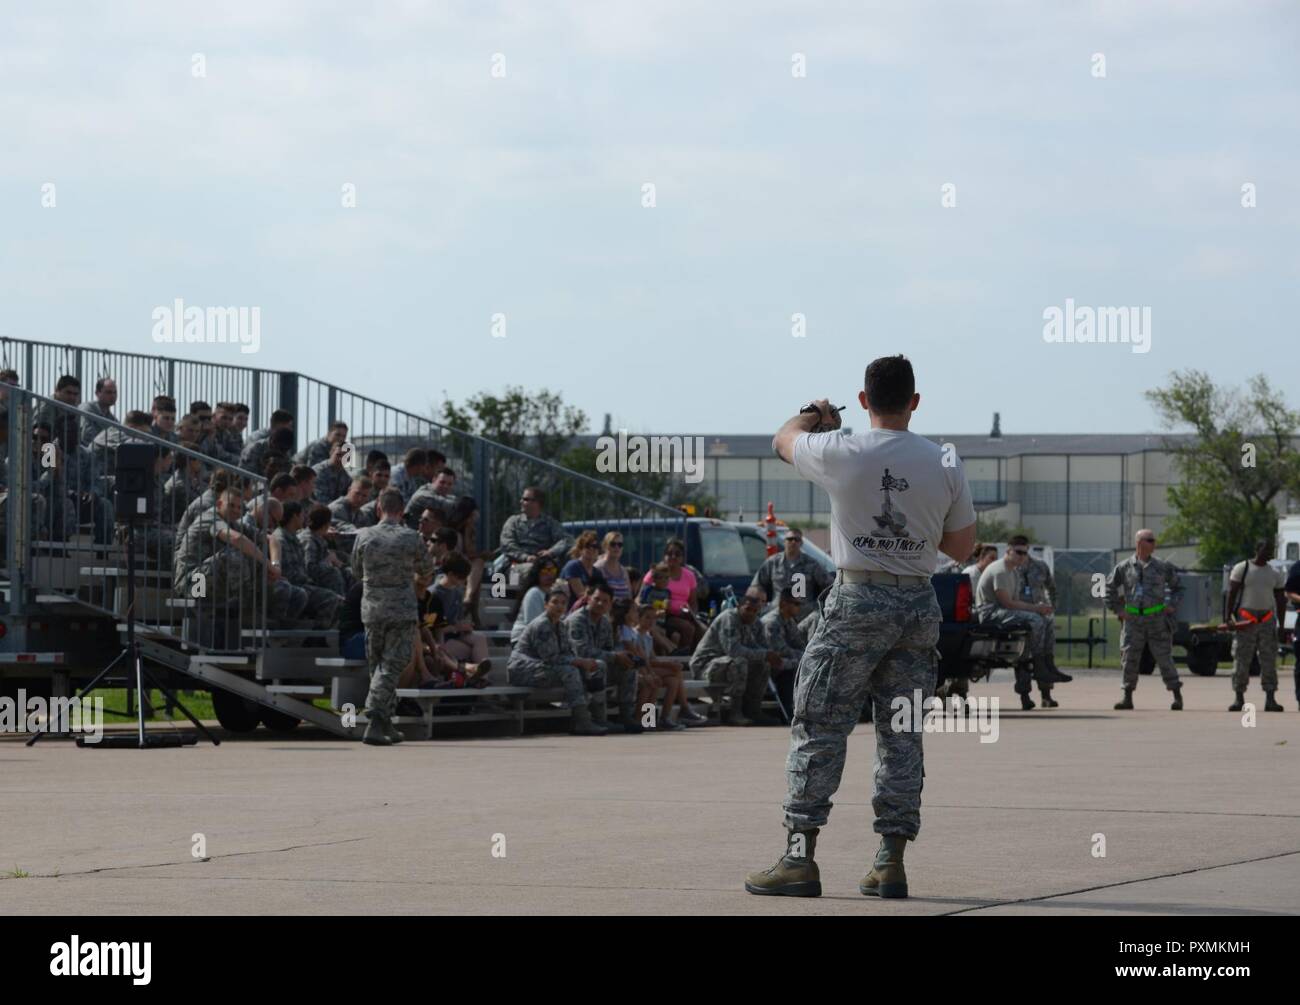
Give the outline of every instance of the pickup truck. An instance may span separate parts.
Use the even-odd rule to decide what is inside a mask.
[[[652,564],[662,559],[665,542],[671,537],[684,537],[687,563],[703,576],[704,595],[697,600],[703,613],[708,611],[710,599],[720,600],[727,585],[738,595],[744,592],[768,554],[764,525],[685,516],[680,519],[617,519],[564,522],[565,528],[575,535],[584,530],[593,530],[602,538],[607,531],[616,530],[624,536],[624,564],[643,572]],[[937,687],[954,678],[981,679],[993,668],[1011,666],[1022,657],[1026,643],[1026,632],[979,624],[973,613],[973,595],[969,577],[959,572],[933,575],[932,580],[943,617],[938,648],[940,656]],[[835,566],[829,555],[805,538],[802,550],[833,574]],[[778,545],[783,539],[786,527],[777,525]]]

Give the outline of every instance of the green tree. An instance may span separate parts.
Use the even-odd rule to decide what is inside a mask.
[[[533,393],[520,386],[510,386],[500,396],[487,391],[473,394],[461,406],[448,398],[444,400],[438,420],[450,427],[501,444],[519,453],[488,448],[482,455],[468,444],[460,452],[474,465],[481,463],[486,467],[487,497],[479,499],[489,540],[496,541],[506,518],[519,511],[522,490],[530,484],[541,488],[547,495],[547,511],[561,519],[587,511],[586,499],[579,498],[579,491],[544,461],[556,464],[578,434],[586,428],[587,416],[579,409],[564,404],[560,395],[545,389]],[[468,483],[467,471],[460,473],[462,479]]]
[[[977,513],[976,526],[976,539],[981,542],[995,543],[1000,542],[1007,542],[1012,536],[1023,535],[1027,537],[1031,543],[1035,543],[1037,539],[1034,529],[1020,525],[1012,525],[1000,519],[984,514]]]
[[[1167,538],[1197,542],[1201,564],[1210,569],[1251,554],[1255,540],[1276,536],[1277,512],[1273,501],[1282,493],[1300,488],[1300,455],[1291,445],[1300,417],[1262,374],[1250,379],[1245,390],[1217,387],[1209,375],[1196,369],[1171,373],[1169,386],[1146,392],[1166,428],[1189,427],[1194,436],[1185,442],[1165,438],[1165,449],[1170,452],[1181,483],[1168,488],[1168,499],[1174,514],[1163,530]]]
[[[519,386],[509,386],[501,397],[486,391],[470,396],[461,407],[448,398],[443,401],[441,421],[452,428],[468,432],[549,460],[554,460],[567,450],[574,437],[587,428],[587,416],[581,409],[565,405],[560,394],[545,389],[532,393]]]

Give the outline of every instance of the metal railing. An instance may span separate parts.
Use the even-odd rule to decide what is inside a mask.
[[[243,402],[250,407],[249,431],[264,427],[276,408],[294,414],[296,442],[300,450],[326,435],[332,421],[348,423],[354,473],[363,468],[369,450],[383,450],[395,468],[408,448],[437,448],[458,476],[456,494],[473,496],[480,508],[472,527],[458,529],[472,533],[478,552],[491,551],[507,518],[519,510],[520,493],[526,485],[535,484],[547,491],[547,511],[561,520],[655,519],[675,522],[684,531],[684,516],[675,508],[604,483],[542,458],[454,428],[302,374],[0,337],[0,366],[17,370],[20,386],[39,393],[50,392],[61,374],[71,374],[81,380],[83,400],[91,400],[96,379],[113,376],[120,391],[115,413],[121,419],[131,408],[148,412],[154,395],[165,394],[175,398],[181,415],[193,400]]]
[[[2,520],[4,575],[8,581],[8,616],[99,613],[135,623],[137,631],[206,650],[261,649],[266,628],[275,626],[277,587],[267,561],[266,538],[272,527],[267,506],[245,514],[243,502],[265,496],[266,480],[196,451],[20,388],[0,383],[0,446],[5,452]],[[146,472],[144,512],[125,521],[116,514],[119,449],[131,443],[152,446],[153,472]],[[238,497],[220,500],[225,519],[237,529],[232,536],[205,488],[223,481],[234,488]]]

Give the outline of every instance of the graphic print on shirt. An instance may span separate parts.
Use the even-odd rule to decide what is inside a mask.
[[[878,529],[876,533],[856,537],[853,541],[854,547],[865,555],[870,556],[882,553],[902,554],[919,553],[925,549],[926,539],[913,539],[907,530],[907,516],[896,507],[890,493],[904,493],[910,488],[906,478],[894,477],[886,467],[881,481],[882,509],[880,514],[873,517]]]

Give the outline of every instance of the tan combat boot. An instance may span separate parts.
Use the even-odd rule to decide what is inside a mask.
[[[903,860],[907,839],[902,835],[892,834],[882,836],[882,842],[874,861],[872,869],[861,882],[859,888],[861,893],[866,896],[878,896],[882,898],[907,898],[908,890]]]
[[[819,829],[807,831],[793,831],[788,833],[786,854],[771,868],[748,876],[744,886],[748,893],[759,895],[817,897],[821,895],[819,871],[814,859],[815,846]]]

